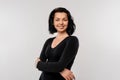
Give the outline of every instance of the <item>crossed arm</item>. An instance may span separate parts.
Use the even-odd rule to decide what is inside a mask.
[[[67,80],[72,80],[74,78],[74,74],[68,69],[66,67],[70,61],[71,62],[75,57],[78,49],[78,41],[76,37],[71,37],[71,38],[66,44],[65,48],[59,61],[57,62],[46,62],[46,58],[45,54],[44,54],[46,49],[44,48],[46,48],[49,41],[50,40],[47,40],[42,50],[40,58],[39,57],[36,61],[36,66],[39,70],[43,71],[52,72],[58,72]]]
[[[75,79],[75,77],[72,71],[66,68],[63,69],[65,70],[63,70],[60,72],[59,72],[62,77],[66,79],[64,80],[71,80]],[[38,62],[41,61],[38,57],[35,62],[35,63],[37,67]]]

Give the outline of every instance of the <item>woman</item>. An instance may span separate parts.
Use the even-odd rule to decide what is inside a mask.
[[[42,73],[39,80],[73,80],[75,78],[74,75],[70,69],[71,69],[73,63],[78,50],[79,44],[79,42],[76,36],[72,36],[72,35],[75,30],[75,25],[73,21],[72,17],[70,13],[67,9],[61,7],[57,7],[59,8],[55,8],[50,14],[49,19],[49,31],[51,34],[56,33],[58,34],[54,37],[47,39],[44,45],[39,58],[36,61],[36,66],[38,69],[38,70],[42,71]]]

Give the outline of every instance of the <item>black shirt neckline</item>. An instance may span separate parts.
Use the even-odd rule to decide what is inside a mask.
[[[56,48],[68,38],[71,36],[68,36],[66,37],[58,44],[54,47],[52,48],[52,46],[53,40],[57,37],[53,37],[52,41],[51,39],[50,48],[53,49],[55,49]]]

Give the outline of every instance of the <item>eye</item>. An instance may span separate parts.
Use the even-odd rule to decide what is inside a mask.
[[[59,19],[55,19],[55,21],[59,21]]]
[[[55,21],[59,21],[57,18]]]
[[[68,21],[68,19],[66,18],[62,19],[65,21]]]

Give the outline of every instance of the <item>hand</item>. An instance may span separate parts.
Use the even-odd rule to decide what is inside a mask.
[[[37,66],[38,62],[41,61],[38,57],[35,61],[35,66]]]
[[[75,79],[75,77],[73,73],[73,72],[66,68],[61,72],[60,73],[62,76],[63,78],[64,76],[65,80],[71,80]]]

